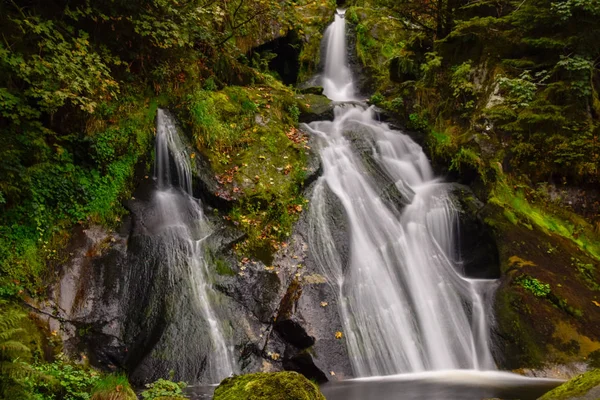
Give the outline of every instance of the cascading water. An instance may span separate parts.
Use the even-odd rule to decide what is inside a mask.
[[[157,119],[155,177],[158,188],[153,195],[152,204],[154,215],[148,220],[148,225],[154,227],[154,238],[160,243],[161,253],[160,261],[166,264],[171,287],[177,287],[177,280],[184,279],[190,294],[192,318],[184,323],[203,325],[202,329],[210,340],[203,339],[206,346],[196,353],[208,353],[202,373],[203,381],[213,383],[231,375],[235,369],[231,351],[228,347],[219,321],[211,305],[211,299],[216,297],[215,291],[209,283],[209,274],[204,256],[203,242],[211,233],[198,200],[192,197],[191,158],[180,140],[178,130],[172,117],[163,110],[158,110]],[[194,341],[184,345],[175,342],[168,351],[175,353],[184,352],[203,338],[185,336],[184,341]],[[197,365],[183,366],[181,369],[198,370],[201,360],[187,361]],[[172,359],[186,360],[185,353]],[[174,165],[176,174],[171,174]]]
[[[355,373],[359,376],[372,376],[431,370],[454,369],[495,369],[488,342],[487,300],[494,291],[496,281],[471,279],[464,277],[457,251],[457,212],[448,193],[448,185],[435,178],[430,165],[420,146],[405,135],[375,120],[373,109],[354,104],[336,106],[334,121],[314,122],[305,127],[319,139],[324,173],[315,186],[311,203],[309,248],[329,281],[335,285],[349,351]],[[327,43],[326,68],[322,81],[327,97],[339,101],[352,101],[355,90],[346,60],[345,23],[342,12],[338,12],[324,39]],[[330,223],[330,192],[341,203],[347,220],[350,254],[345,255],[339,250]],[[381,196],[386,186],[380,176],[393,183],[405,207],[400,210]],[[361,152],[356,150],[356,142],[366,143]]]
[[[352,75],[346,61],[346,35],[345,10],[338,10],[335,16],[335,20],[327,29],[324,36],[326,47],[325,72],[322,78],[322,85],[326,96],[335,101],[343,101],[354,100],[354,85],[352,79]]]

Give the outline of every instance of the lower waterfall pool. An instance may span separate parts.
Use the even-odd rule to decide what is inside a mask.
[[[564,380],[544,378],[531,378],[507,372],[467,370],[449,370],[445,371],[433,371],[385,376],[353,379],[325,384],[319,387],[327,400],[458,400],[509,399],[534,400],[564,382]],[[187,393],[192,400],[211,399],[216,385],[209,386],[192,386],[187,388]]]

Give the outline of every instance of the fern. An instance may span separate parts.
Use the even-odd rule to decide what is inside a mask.
[[[32,398],[25,385],[26,379],[36,374],[34,370],[27,364],[22,362],[31,359],[31,351],[27,345],[20,341],[20,339],[25,331],[21,326],[26,316],[24,312],[12,307],[5,301],[0,300],[0,369],[2,372],[0,375],[0,397],[8,399],[16,398],[21,399],[25,399]]]

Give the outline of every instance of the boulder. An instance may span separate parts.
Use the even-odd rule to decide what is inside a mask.
[[[277,400],[281,399],[292,400],[325,400],[325,398],[321,393],[316,385],[300,374],[288,371],[289,372],[265,373],[258,373],[236,376],[224,379],[214,392],[214,400]]]

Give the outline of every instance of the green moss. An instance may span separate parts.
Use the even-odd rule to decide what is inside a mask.
[[[540,367],[544,359],[544,354],[543,346],[536,334],[527,323],[521,317],[520,311],[524,306],[521,299],[507,287],[502,287],[496,292],[495,309],[495,314],[498,328],[501,335],[505,338],[505,347],[503,353],[505,358],[503,365],[510,369],[526,366],[527,367]]]
[[[277,400],[281,399],[292,400],[325,400],[325,398],[320,392],[317,386],[303,376],[295,372],[278,372],[276,373],[259,373],[237,376],[223,380],[215,392],[214,400]]]
[[[225,276],[234,276],[235,272],[232,268],[230,264],[224,258],[220,257],[217,258],[213,260],[213,261],[217,274]]]
[[[230,85],[221,91],[211,92],[199,89],[188,96],[185,111],[181,116],[193,135],[196,147],[207,156],[221,186],[217,195],[224,198],[238,200],[226,218],[247,233],[247,239],[235,245],[235,250],[242,256],[264,255],[260,258],[269,262],[271,253],[279,248],[290,235],[292,227],[305,203],[301,191],[306,169],[308,147],[306,143],[309,138],[296,128],[300,111],[307,105],[296,99],[292,90],[265,76],[267,84],[243,87]],[[227,271],[218,265],[223,274]]]
[[[565,210],[560,210],[562,216],[557,215],[553,210],[548,210],[543,203],[535,203],[531,200],[533,192],[524,185],[508,184],[508,177],[501,175],[491,190],[489,202],[505,208],[505,216],[513,223],[519,222],[525,225],[534,225],[546,233],[559,235],[570,240],[596,259],[600,260],[600,243],[598,235],[587,221],[580,217]]]
[[[587,372],[572,379],[542,396],[539,400],[564,400],[581,397],[585,396],[589,391],[600,386],[600,368],[592,371]],[[599,392],[595,394],[600,396],[600,389],[595,389]]]

